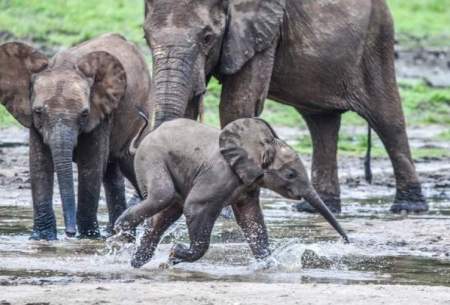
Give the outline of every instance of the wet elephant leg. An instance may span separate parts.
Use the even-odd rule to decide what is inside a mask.
[[[337,157],[337,149],[338,137],[341,121],[341,114],[330,114],[310,115],[302,114],[307,124],[312,138],[313,146],[312,175],[311,173],[313,185],[324,202],[333,213],[341,213],[340,189],[338,176]],[[310,206],[307,202],[303,201],[296,206],[298,210],[307,212],[316,213],[316,210]]]
[[[77,222],[80,238],[100,238],[100,233],[97,218],[97,212],[102,180],[106,169],[108,154],[109,142],[109,138],[103,135],[100,126],[100,130],[95,130],[91,133],[82,135],[79,139],[77,148],[78,178],[78,197]]]
[[[117,162],[109,162],[103,179],[103,183],[105,191],[107,204],[108,208],[109,218],[108,232],[112,233],[112,229],[115,222],[120,215],[124,212],[126,208],[125,187],[125,183],[124,178],[120,170]]]
[[[422,192],[421,185],[418,178],[412,158],[406,131],[406,126],[399,99],[394,99],[393,103],[384,102],[384,105],[370,112],[370,114],[367,118],[371,127],[377,132],[387,151],[393,166],[396,183],[396,194],[394,203],[391,207],[392,213],[399,213],[403,210],[409,212],[424,212],[428,210],[428,206]]]
[[[170,262],[173,264],[177,264],[183,262],[193,262],[203,257],[209,248],[211,233],[215,222],[220,214],[223,205],[212,202],[189,202],[187,201],[185,205],[185,214],[190,240],[190,246],[188,248],[181,244],[177,244],[172,251],[170,258]]]
[[[269,247],[268,235],[261,207],[259,201],[259,194],[251,194],[248,198],[232,205],[235,217],[238,224],[242,230],[247,241],[248,242],[252,252],[256,259],[263,259],[267,257],[271,254]]]
[[[113,229],[118,233],[123,231],[128,232],[134,229],[147,218],[151,217],[165,209],[173,203],[178,197],[170,173],[168,173],[166,169],[161,169],[153,167],[149,175],[151,176],[147,178],[148,184],[145,186],[146,190],[140,190],[144,193],[145,199],[136,205],[127,208],[117,220]]]
[[[372,128],[377,132],[386,149],[392,163],[396,182],[396,194],[394,203],[391,207],[391,211],[395,213],[399,213],[403,210],[409,212],[424,212],[428,210],[428,206],[422,192],[421,185],[419,181],[411,154],[406,129],[406,124],[402,108],[401,101],[396,80],[394,65],[394,48],[393,43],[387,44],[395,39],[386,39],[385,35],[380,35],[379,40],[376,45],[384,46],[374,53],[374,57],[364,57],[363,64],[367,78],[365,86],[367,93],[362,99],[361,106],[354,110],[367,120]],[[389,33],[393,31],[381,31],[384,33]]]
[[[30,147],[29,152],[31,184],[33,204],[33,230],[30,239],[35,240],[57,240],[56,220],[52,204],[53,191],[54,175],[53,161],[52,161],[50,149],[44,144],[41,137],[34,128],[30,128]]]
[[[131,265],[136,268],[140,268],[145,264],[151,259],[158,244],[162,236],[167,229],[180,218],[183,212],[183,207],[179,204],[175,203],[170,206],[152,217],[152,218],[147,220],[148,224],[145,229],[145,231],[140,241],[140,244],[131,262]]]

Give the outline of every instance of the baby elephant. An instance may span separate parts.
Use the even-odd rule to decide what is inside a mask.
[[[149,261],[164,231],[184,213],[186,219],[191,243],[189,248],[179,245],[175,246],[169,259],[172,264],[196,261],[204,255],[209,246],[212,228],[222,209],[228,205],[232,206],[237,222],[242,229],[256,259],[263,259],[270,255],[267,232],[264,222],[263,215],[258,199],[251,194],[261,187],[270,189],[285,197],[298,200],[304,198],[314,206],[339,233],[348,242],[346,234],[312,187],[303,164],[294,150],[278,137],[268,123],[258,118],[238,119],[226,126],[222,131],[188,119],[177,119],[163,124],[157,129],[145,137],[136,152],[135,166],[138,185],[144,200],[137,205],[129,208],[120,216],[115,225],[116,232],[125,232],[134,228],[147,218],[152,217],[151,221],[132,260],[132,266],[138,268]]]

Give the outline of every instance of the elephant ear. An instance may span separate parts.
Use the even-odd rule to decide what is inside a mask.
[[[271,46],[279,34],[285,12],[285,5],[286,0],[230,0],[228,15],[228,28],[224,39],[221,58],[220,72],[224,74],[233,74],[240,70],[245,63],[257,53],[264,51]]]
[[[45,69],[48,65],[48,58],[44,55],[29,45],[19,42],[11,42],[0,45],[0,101],[13,116],[24,126],[28,128],[32,126],[31,104],[30,97],[31,78],[34,73],[38,73]]]
[[[271,128],[267,128],[268,124],[259,119],[246,118],[237,120],[227,125],[222,131],[219,138],[220,151],[224,158],[230,165],[234,171],[245,185],[250,185],[260,178],[264,175],[264,170],[273,160],[275,155],[274,142],[275,136],[272,132]]]
[[[90,53],[81,58],[78,64],[78,70],[89,79],[93,80],[93,84],[91,89],[90,104],[90,110],[89,119],[86,128],[86,133],[92,130],[115,109],[116,109],[126,93],[127,83],[127,79],[124,67],[116,57],[104,51],[100,51]]]

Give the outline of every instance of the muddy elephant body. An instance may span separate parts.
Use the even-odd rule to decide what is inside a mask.
[[[261,113],[266,97],[295,108],[304,118],[312,135],[313,149],[312,180],[320,195],[333,211],[339,212],[341,208],[337,166],[337,144],[342,112],[354,111],[364,118],[377,133],[385,146],[393,165],[397,186],[395,201],[391,209],[394,213],[403,210],[417,212],[426,211],[428,207],[424,198],[411,156],[406,131],[405,122],[395,76],[394,61],[394,34],[392,18],[384,0],[348,0],[328,1],[266,0],[187,1],[182,4],[174,0],[165,1],[147,0],[145,30],[148,43],[153,52],[154,66],[154,101],[156,105],[155,126],[159,126],[162,122],[192,113],[192,105],[196,105],[205,91],[207,81],[215,75],[223,84],[220,106],[220,117],[222,127],[238,118],[255,116]]]
[[[66,235],[75,236],[77,229],[81,237],[96,237],[100,236],[97,218],[97,212],[100,190],[103,181],[109,212],[109,220],[111,225],[126,208],[124,176],[136,185],[132,158],[128,151],[130,143],[142,125],[136,107],[150,114],[150,75],[144,59],[137,47],[118,34],[107,34],[58,53],[50,60],[36,50],[22,43],[11,42],[0,46],[0,98],[5,106],[21,124],[30,129],[30,169],[34,214],[34,223],[32,239],[56,239],[56,221],[52,205],[53,197],[53,176],[57,176],[63,208]],[[78,165],[78,201],[76,207],[72,167],[72,160]]]
[[[271,127],[261,119],[250,118],[237,120],[229,124],[221,131],[188,119],[179,119],[168,122],[146,136],[137,150],[135,161],[136,175],[140,191],[145,198],[142,202],[127,209],[118,219],[115,226],[115,232],[128,232],[148,218],[153,217],[142,238],[132,263],[133,267],[140,267],[150,259],[164,231],[183,214],[185,215],[191,243],[189,249],[179,245],[174,248],[171,257],[171,263],[192,262],[202,257],[209,247],[211,231],[217,218],[224,207],[231,205],[237,221],[244,233],[253,253],[257,259],[263,259],[270,255],[267,233],[261,208],[257,199],[259,187],[269,188],[283,196],[293,199],[307,199],[347,241],[347,236],[311,185],[304,167],[296,152],[277,136]]]

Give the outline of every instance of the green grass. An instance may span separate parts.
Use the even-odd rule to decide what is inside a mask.
[[[91,38],[106,32],[120,32],[134,42],[144,44],[143,35],[141,26],[143,22],[143,0],[44,0],[0,0],[0,31],[6,30],[20,37],[31,38],[35,41],[57,46],[70,46]]]
[[[450,15],[450,0],[387,0],[389,6],[392,12],[394,18],[396,30],[397,33],[404,33],[418,37],[435,36],[450,36],[450,29],[449,25]]]

